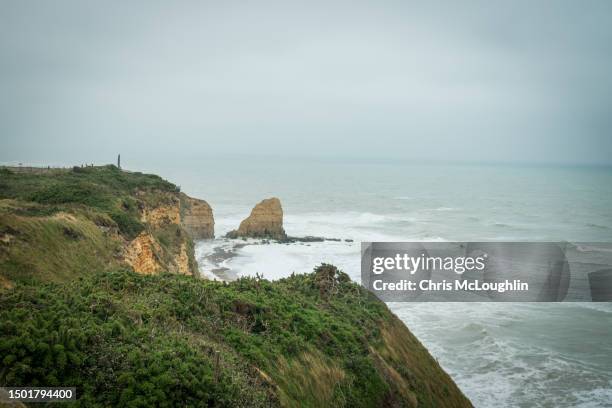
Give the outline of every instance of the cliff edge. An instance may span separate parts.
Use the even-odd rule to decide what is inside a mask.
[[[181,193],[182,212],[181,223],[183,227],[191,237],[193,240],[206,239],[210,239],[214,238],[214,219],[212,209],[206,201],[199,199],[193,198]]]
[[[6,288],[16,281],[36,279],[62,281],[81,274],[127,267],[138,273],[153,274],[165,272],[198,276],[193,240],[214,237],[214,222],[212,210],[205,201],[192,198],[179,191],[178,187],[154,175],[123,171],[113,166],[80,168],[51,172],[14,172],[6,168],[0,168],[0,284]]]

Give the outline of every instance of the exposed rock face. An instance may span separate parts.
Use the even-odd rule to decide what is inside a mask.
[[[189,197],[183,194],[181,198],[183,203],[181,222],[183,227],[191,237],[193,239],[209,239],[214,238],[214,220],[212,210],[209,204],[205,201]]]
[[[142,233],[129,243],[126,249],[125,256],[125,261],[133,268],[135,272],[143,274],[154,274],[162,269],[158,259],[158,255],[161,251],[161,248],[157,241],[148,233]]]
[[[177,194],[171,192],[149,191],[140,190],[135,193],[138,201],[138,207],[140,211],[140,221],[154,228],[158,228],[166,226],[170,224],[176,224],[180,223],[180,200]]]
[[[179,224],[180,220],[180,211],[179,206],[178,199],[176,204],[172,205],[163,206],[150,209],[145,208],[142,212],[141,221],[149,224],[155,228],[170,224]]]
[[[191,275],[198,275],[197,263],[194,258],[192,240],[214,238],[214,221],[211,208],[205,201],[192,198],[182,193],[178,194],[155,192],[140,192],[138,196],[140,200],[139,206],[141,215],[140,220],[146,226],[146,230],[133,240],[126,242],[123,259],[138,273],[145,274],[154,274],[164,271],[175,273]],[[159,237],[165,237],[166,244],[162,245]]]
[[[238,229],[227,234],[228,238],[244,237],[282,239],[286,239],[287,236],[283,228],[283,212],[279,198],[273,197],[274,198],[265,199],[256,205],[251,212],[249,217],[242,221]]]
[[[188,250],[188,246],[184,241],[181,245],[178,253],[164,255],[164,250],[156,239],[149,233],[144,232],[128,243],[124,255],[125,262],[133,268],[135,272],[146,275],[159,273],[163,270],[173,273],[189,275],[197,275],[197,267],[191,263]]]
[[[192,272],[189,261],[189,256],[187,251],[187,247],[184,242],[181,246],[179,255],[176,259],[177,271],[178,273],[188,275],[192,274]]]

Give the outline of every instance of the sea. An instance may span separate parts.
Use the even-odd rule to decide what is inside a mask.
[[[539,241],[612,242],[612,168],[604,167],[511,164],[477,164],[428,162],[234,157],[193,159],[147,169],[179,184],[184,192],[209,202],[214,211],[216,239],[196,242],[196,253],[202,275],[212,279],[228,279],[259,274],[268,279],[278,279],[294,273],[310,272],[321,262],[334,264],[349,274],[356,282],[360,280],[360,241]],[[612,303],[388,303],[389,308],[403,320],[477,407],[612,407]],[[256,203],[267,197],[277,197],[282,201],[285,231],[292,236],[316,236],[341,239],[336,241],[285,244],[223,239],[222,235],[238,226]]]

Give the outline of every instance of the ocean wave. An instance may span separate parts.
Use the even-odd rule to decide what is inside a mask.
[[[285,229],[289,235],[300,236],[312,235],[332,238],[351,239],[362,241],[403,241],[414,237],[409,236],[418,220],[410,214],[385,214],[369,212],[346,211],[348,212],[326,212],[291,214],[286,216],[284,220]]]
[[[572,245],[576,250],[576,251],[584,253],[589,252],[612,252],[612,249],[609,244],[603,245],[604,246],[598,245],[591,245],[579,244],[577,245]]]
[[[612,400],[612,380],[610,380],[609,384],[606,386],[596,388],[589,390],[572,391],[572,395],[576,400],[576,406],[582,408],[599,408],[608,406],[609,407]]]
[[[604,302],[573,302],[569,303],[562,303],[567,307],[571,307],[582,308],[591,310],[605,314],[612,314],[612,303]]]
[[[458,208],[450,207],[438,207],[431,210],[436,211],[442,211],[440,212],[449,211],[456,211],[460,210]]]
[[[389,303],[389,308],[400,317],[438,360],[477,407],[510,406],[576,406],[581,407],[600,406],[606,394],[601,392],[612,377],[612,372],[602,364],[596,362],[588,362],[578,354],[574,355],[571,349],[556,349],[560,341],[553,333],[565,332],[565,326],[578,317],[583,323],[589,320],[601,321],[602,317],[595,315],[574,314],[568,310],[558,310],[561,304],[547,305],[525,303],[507,304],[418,304]],[[555,317],[545,321],[557,325],[546,329],[537,329],[539,320],[551,315]],[[574,339],[569,338],[564,341],[581,343],[581,330],[577,329]],[[589,307],[593,304],[563,304],[567,308]],[[598,352],[605,353],[606,348],[602,346]],[[545,342],[550,336],[550,343]]]
[[[462,365],[461,369],[449,368],[458,384],[477,406],[487,407],[492,406],[584,406],[601,401],[600,389],[608,382],[606,374],[593,370],[578,361],[565,359],[556,352],[541,347],[531,347],[522,342],[503,341],[497,338],[487,336],[440,359],[448,362],[451,358],[455,360],[452,366]],[[580,394],[580,400],[575,397],[576,392]],[[564,390],[556,393],[552,390]]]

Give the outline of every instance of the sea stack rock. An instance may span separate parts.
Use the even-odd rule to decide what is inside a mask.
[[[248,218],[242,221],[238,229],[227,233],[227,238],[247,237],[258,238],[267,238],[281,240],[286,239],[287,236],[283,228],[283,212],[279,198],[273,197],[274,198],[265,199],[256,205],[251,212]]]
[[[193,198],[186,195],[182,195],[181,200],[182,205],[181,212],[181,224],[190,237],[195,240],[200,239],[209,239],[214,238],[214,221],[212,209],[206,201]]]

